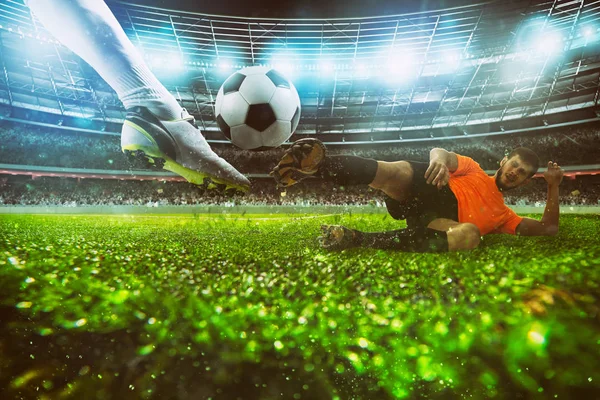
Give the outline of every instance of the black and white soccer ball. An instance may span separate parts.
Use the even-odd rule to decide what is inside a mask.
[[[215,105],[215,113],[217,122],[220,129],[231,142],[242,149],[251,150],[262,150],[277,147],[286,141],[296,129],[299,122],[301,109],[299,96],[292,82],[280,72],[272,68],[256,66],[241,69],[225,80],[217,95]]]

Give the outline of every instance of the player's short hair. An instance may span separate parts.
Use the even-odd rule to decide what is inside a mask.
[[[530,177],[536,173],[540,166],[540,162],[539,158],[535,152],[528,148],[520,147],[513,150],[508,154],[507,159],[511,160],[510,159],[515,156],[519,156],[522,161],[528,164],[533,167],[533,169],[529,176]]]

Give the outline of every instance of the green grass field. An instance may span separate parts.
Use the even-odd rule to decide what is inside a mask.
[[[0,216],[0,391],[2,399],[353,399],[566,398],[600,399],[600,215],[563,215],[559,236],[546,238],[520,238],[504,235],[486,236],[478,250],[451,254],[420,254],[357,249],[337,253],[320,250],[317,239],[320,223],[341,224],[364,230],[398,229],[403,224],[383,215],[287,216],[281,215],[179,216]]]

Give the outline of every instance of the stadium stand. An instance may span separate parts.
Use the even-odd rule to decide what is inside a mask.
[[[43,177],[33,179],[23,176],[0,177],[0,205],[54,205],[58,206],[129,205],[153,206],[168,205],[295,205],[303,206],[320,205],[367,205],[384,206],[384,199],[381,194],[365,186],[342,187],[329,183],[314,181],[304,182],[287,190],[283,196],[271,180],[254,180],[251,191],[244,195],[230,195],[210,190],[203,190],[184,182],[138,181],[125,181],[110,179],[82,179]],[[600,176],[585,175],[572,179],[566,178],[560,188],[560,198],[562,206],[590,205],[600,205]],[[505,197],[506,204],[524,206],[542,206],[546,200],[546,186],[543,180],[535,179],[527,186],[508,193]]]
[[[599,162],[598,150],[600,146],[600,129],[597,123],[593,123],[527,134],[470,138],[461,140],[429,142],[409,142],[392,146],[347,147],[329,146],[329,151],[333,154],[349,154],[389,161],[404,159],[424,161],[428,159],[430,149],[434,147],[442,147],[454,152],[474,158],[485,169],[490,170],[497,169],[499,160],[513,148],[521,146],[528,147],[536,151],[542,162],[549,160],[558,161],[562,166],[594,164]],[[0,126],[0,163],[9,164],[116,170],[145,169],[147,165],[139,160],[131,161],[121,152],[119,137],[115,136],[86,134],[56,129],[50,129],[31,125],[3,122]],[[215,151],[244,173],[267,173],[275,166],[284,150],[280,149],[257,152],[244,151],[229,145],[215,146]]]

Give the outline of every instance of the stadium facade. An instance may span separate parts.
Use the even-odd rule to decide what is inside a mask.
[[[474,135],[503,134],[530,129],[597,120],[600,88],[600,4],[592,1],[562,1],[546,2],[494,1],[447,9],[376,17],[333,19],[279,19],[229,17],[162,9],[120,2],[108,3],[126,32],[156,74],[185,108],[192,113],[209,141],[225,142],[217,126],[214,113],[214,99],[223,80],[237,69],[251,65],[272,65],[290,75],[298,88],[302,103],[302,118],[293,140],[306,135],[316,136],[329,144],[351,145],[462,138]],[[5,118],[21,119],[105,132],[118,132],[125,112],[115,94],[90,67],[56,41],[36,20],[22,1],[6,0],[0,4],[0,100]]]

